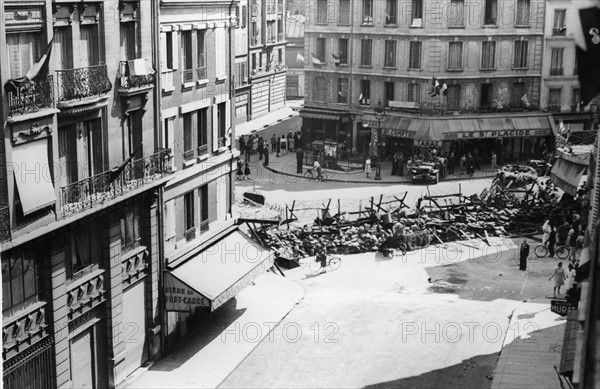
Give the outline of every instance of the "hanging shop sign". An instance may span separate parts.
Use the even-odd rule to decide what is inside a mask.
[[[416,140],[415,142],[415,146],[422,147],[441,147],[442,145],[442,141],[422,140]]]
[[[559,300],[551,300],[551,312],[557,313],[561,316],[565,316],[571,311],[578,309],[578,303],[569,301]]]

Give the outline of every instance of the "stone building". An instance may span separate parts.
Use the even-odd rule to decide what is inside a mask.
[[[305,32],[305,107],[302,112],[304,139],[328,159],[370,154],[386,159],[398,151],[408,155],[433,146],[443,152],[453,151],[458,155],[478,150],[485,161],[493,151],[498,153],[500,162],[532,157],[539,154],[553,129],[548,113],[539,111],[543,49],[544,45],[545,0],[482,1],[450,0],[431,2],[420,0],[312,0],[307,4]]]

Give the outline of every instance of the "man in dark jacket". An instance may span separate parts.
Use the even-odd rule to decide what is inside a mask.
[[[524,271],[526,271],[527,263],[527,258],[529,254],[530,248],[530,247],[526,240],[524,239],[520,247],[520,263],[519,270]]]

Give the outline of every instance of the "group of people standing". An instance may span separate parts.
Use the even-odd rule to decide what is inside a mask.
[[[286,135],[282,135],[279,137],[273,134],[270,139],[261,136],[250,134],[247,139],[243,134],[239,139],[239,148],[241,155],[237,162],[238,166],[237,175],[238,179],[248,179],[250,175],[250,170],[249,166],[251,155],[258,154],[258,161],[263,161],[264,166],[269,166],[269,161],[270,153],[275,152],[277,158],[282,155],[286,155],[288,151],[292,152],[301,146],[301,132],[290,132]]]

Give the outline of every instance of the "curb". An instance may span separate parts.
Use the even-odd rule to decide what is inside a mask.
[[[326,182],[354,183],[361,184],[389,185],[412,184],[410,181],[391,182],[382,180],[380,181],[368,181],[346,180],[334,179],[328,178]],[[262,167],[273,173],[296,178],[301,179],[305,179],[301,175],[283,172],[274,169],[268,166],[264,166]],[[477,177],[470,177],[467,179],[472,180],[488,179],[494,177],[495,177],[495,173],[493,175]],[[464,181],[464,178],[449,178],[439,182],[443,182]]]

